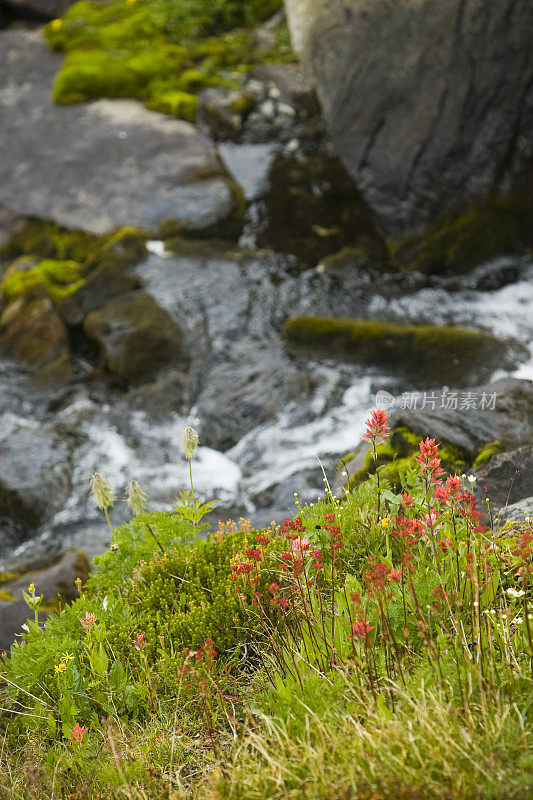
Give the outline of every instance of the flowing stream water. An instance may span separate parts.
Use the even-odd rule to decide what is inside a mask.
[[[202,429],[205,413],[216,413],[217,396],[206,398],[206,384],[213,375],[227,383],[244,368],[244,381],[262,381],[265,404],[275,398],[276,375],[290,375],[292,390],[285,402],[275,403],[264,420],[239,427],[239,404],[222,409],[222,424],[239,432],[224,453],[204,435],[193,465],[196,493],[218,501],[214,517],[247,514],[259,523],[288,514],[296,491],[303,502],[315,499],[323,490],[323,469],[332,481],[339,458],[358,443],[365,419],[379,388],[397,394],[414,385],[382,370],[323,358],[287,355],[278,330],[289,314],[308,313],[382,319],[407,323],[460,324],[516,339],[531,348],[533,337],[533,263],[528,257],[509,255],[481,265],[467,275],[445,278],[406,274],[383,275],[364,264],[346,274],[316,269],[324,250],[320,238],[311,264],[308,245],[301,251],[297,244],[312,234],[296,230],[294,220],[287,219],[274,236],[275,242],[287,242],[283,252],[264,249],[273,199],[291,188],[274,185],[276,150],[269,146],[225,145],[220,154],[243,187],[250,205],[238,252],[215,247],[203,254],[166,253],[163,242],[149,242],[147,259],[135,268],[150,293],[184,327],[193,353],[192,367],[201,389],[190,413],[157,419],[111,388],[80,381],[51,396],[32,388],[31,379],[20,366],[0,361],[0,433],[12,430],[52,431],[68,440],[68,491],[58,511],[21,544],[6,522],[0,570],[41,564],[73,546],[93,555],[108,546],[109,531],[88,497],[89,476],[97,470],[106,476],[120,496],[129,480],[137,479],[150,496],[150,508],[171,508],[178,492],[188,487],[188,466],[181,449],[180,432],[189,423]],[[530,359],[520,365],[515,374],[533,379],[533,350]],[[117,503],[111,514],[114,525],[128,519],[124,504]],[[315,199],[324,188],[314,186]]]

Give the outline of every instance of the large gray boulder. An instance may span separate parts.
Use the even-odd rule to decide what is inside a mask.
[[[453,208],[459,198],[481,196],[494,189],[507,190],[531,165],[533,150],[533,2],[527,0],[333,0],[285,0],[295,45],[312,73],[334,143],[363,194],[389,232],[395,234],[418,229],[439,212]]]
[[[68,227],[101,233],[122,225],[131,225],[154,231],[163,220],[177,219],[184,228],[205,230],[219,223],[232,213],[235,203],[234,193],[220,164],[213,144],[188,123],[150,111],[139,102],[131,100],[100,100],[84,105],[56,106],[51,99],[52,84],[63,57],[50,51],[39,31],[6,30],[0,36],[0,202],[19,214],[47,218]]]

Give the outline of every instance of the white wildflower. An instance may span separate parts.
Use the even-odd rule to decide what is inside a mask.
[[[523,596],[524,596],[525,592],[522,590],[517,590],[513,588],[510,588],[506,590],[506,592],[509,596],[517,599]]]

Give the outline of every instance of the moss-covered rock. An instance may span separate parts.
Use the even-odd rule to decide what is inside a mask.
[[[53,301],[59,301],[66,298],[81,288],[84,282],[80,274],[80,266],[74,261],[60,261],[49,259],[42,260],[34,266],[27,266],[27,261],[23,258],[23,269],[19,259],[13,262],[7,270],[0,285],[0,289],[9,301],[14,300],[25,292],[37,286],[41,286],[46,289]]]
[[[124,268],[133,264],[140,260],[146,252],[145,245],[147,234],[131,226],[125,227],[100,236],[83,231],[66,228],[48,220],[34,218],[30,218],[0,247],[0,259],[10,261],[22,256],[33,256],[39,259],[49,259],[63,261],[75,261],[80,265],[82,274],[86,275],[90,270],[104,264]]]
[[[61,19],[52,21],[45,29],[50,46],[66,54],[66,59],[54,85],[54,99],[59,103],[75,103],[95,97],[137,97],[145,101],[150,108],[193,121],[196,113],[197,99],[195,95],[207,87],[226,86],[237,89],[240,85],[239,74],[247,72],[260,60],[282,60],[292,57],[286,43],[274,38],[272,46],[260,52],[254,47],[252,28],[282,6],[281,0],[237,2],[225,0],[215,3],[186,0],[155,2],[151,0],[113,0],[107,3],[84,1],[74,5]]]
[[[70,348],[67,330],[56,310],[52,301],[42,286],[35,286],[32,290],[20,295],[5,308],[0,318],[0,353],[3,357],[12,359],[38,369],[43,377],[63,380],[71,374]]]
[[[494,256],[501,254],[522,252],[533,246],[533,205],[531,201],[533,190],[533,176],[509,194],[492,196],[488,199],[477,201],[460,213],[447,215],[434,223],[423,233],[403,240],[394,246],[394,253],[399,262],[412,269],[426,273],[460,273]]]
[[[472,466],[475,468],[482,466],[487,463],[495,455],[501,451],[502,447],[500,441],[496,440],[486,444],[485,446],[480,449],[473,462]]]
[[[288,342],[314,349],[321,348],[330,356],[351,359],[361,363],[380,365],[407,375],[420,386],[451,385],[464,385],[465,381],[473,382],[486,378],[493,370],[503,367],[512,368],[522,358],[526,358],[526,351],[521,345],[497,338],[491,334],[453,326],[414,326],[370,320],[357,320],[322,317],[299,316],[290,318],[283,326],[282,333]]]
[[[140,290],[121,295],[110,302],[100,310],[92,312],[84,319],[84,333],[98,344],[105,367],[113,375],[124,385],[139,383],[151,378],[163,367],[183,363],[183,354],[181,350],[182,333],[179,327],[151,296]]]

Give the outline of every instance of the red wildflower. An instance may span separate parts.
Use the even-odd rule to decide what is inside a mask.
[[[309,549],[309,538],[301,538],[299,536],[292,541],[291,545],[293,552],[301,553]]]
[[[280,586],[276,583],[273,583],[268,586],[268,588],[269,592],[273,594],[280,590]]]
[[[408,506],[410,506],[414,505],[414,501],[415,502],[413,497],[406,493],[402,493],[401,498],[402,496],[403,503]]]
[[[88,630],[95,624],[96,620],[96,616],[92,613],[86,612],[85,618],[80,618],[79,620],[83,627]]]
[[[78,722],[76,722],[75,726],[71,729],[69,731],[71,735],[67,738],[72,741],[82,741],[84,736],[88,732],[88,728],[80,726]]]
[[[451,544],[452,538],[447,538],[449,539],[444,539],[438,542],[438,544],[443,552],[448,552],[448,550]]]
[[[391,569],[388,576],[388,580],[394,582],[396,582],[400,580],[402,575],[401,571],[393,568],[394,569]]]
[[[286,598],[282,597],[280,598],[279,599],[279,604],[285,609],[289,606],[289,602]]]
[[[366,640],[371,630],[375,629],[375,626],[370,626],[368,622],[364,618],[363,620],[355,624],[352,623],[351,627],[354,635],[358,638]]]
[[[331,524],[332,523],[334,523],[335,519],[335,514],[331,513],[325,513],[323,516],[325,521]]]
[[[385,410],[381,409],[371,411],[371,415],[365,423],[366,431],[362,438],[364,440],[371,441],[376,439],[385,437],[390,428],[387,424],[387,420],[390,418],[390,414],[387,414]]]
[[[270,538],[266,536],[258,535],[256,537],[256,542],[262,545],[268,545],[270,542]]]
[[[139,651],[143,650],[144,648],[148,646],[148,643],[143,641],[144,639],[144,635],[143,633],[139,633],[132,641],[133,646]]]
[[[262,557],[262,552],[260,549],[250,548],[245,551],[246,556],[251,559],[256,561],[260,561]]]

